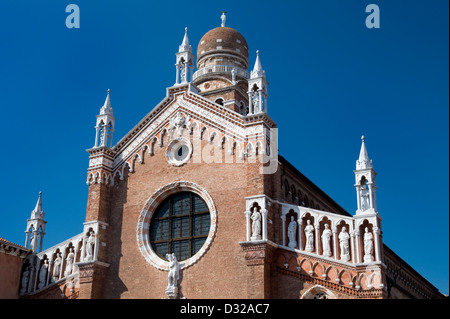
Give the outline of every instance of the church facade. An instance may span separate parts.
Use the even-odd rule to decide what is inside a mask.
[[[439,291],[384,244],[382,236],[382,219],[378,211],[376,196],[376,173],[367,151],[364,136],[354,172],[358,210],[351,214],[340,206],[278,153],[276,123],[269,117],[268,98],[268,83],[259,52],[250,70],[247,42],[237,30],[226,26],[226,17],[223,12],[221,26],[208,31],[200,40],[195,54],[189,41],[187,28],[176,56],[175,85],[166,89],[166,97],[117,143],[113,144],[115,122],[109,89],[105,102],[97,116],[94,147],[88,150],[90,156],[86,181],[89,188],[85,221],[81,233],[53,247],[42,250],[46,222],[44,216],[41,194],[27,224],[25,246],[31,252],[22,256],[21,274],[17,289],[21,298],[171,298],[203,298],[332,299],[441,298]]]

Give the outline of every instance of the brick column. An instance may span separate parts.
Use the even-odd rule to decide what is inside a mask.
[[[267,299],[271,297],[270,275],[271,271],[270,266],[274,247],[269,244],[265,241],[254,241],[252,242],[240,242],[241,247],[243,248],[244,256],[248,267],[247,286],[247,298],[252,299]]]
[[[79,268],[79,282],[80,286],[79,291],[79,299],[100,299],[103,297],[102,288],[102,282],[104,282],[106,271],[109,265],[98,262],[87,262],[83,263],[76,263]]]

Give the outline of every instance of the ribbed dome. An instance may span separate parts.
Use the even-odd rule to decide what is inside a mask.
[[[197,59],[200,60],[203,56],[207,54],[212,53],[211,51],[229,51],[227,52],[240,55],[248,61],[248,49],[246,41],[244,37],[236,30],[232,28],[228,27],[218,27],[207,32],[201,39],[197,49]]]

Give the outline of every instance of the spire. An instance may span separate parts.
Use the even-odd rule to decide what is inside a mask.
[[[259,50],[256,51],[257,55],[254,67],[252,72],[251,73],[251,78],[259,77],[263,77],[265,74],[264,70],[262,68],[259,55]]]
[[[108,89],[108,91],[106,99],[104,104],[100,110],[100,115],[107,114],[113,115],[113,110],[111,106],[110,95],[110,89]]]
[[[361,149],[360,151],[359,158],[356,163],[356,168],[357,170],[360,169],[372,168],[373,167],[372,162],[369,158],[365,143],[365,137],[363,136],[361,137],[362,141]]]
[[[187,52],[192,52],[192,46],[190,45],[187,30],[188,32],[188,28],[186,26],[184,37],[182,43],[179,47],[179,53],[189,51]]]
[[[42,201],[41,197],[42,195],[42,191],[40,191],[39,194],[38,200],[34,209],[31,214],[31,218],[33,219],[37,218],[38,219],[43,219],[44,217],[44,213],[42,207]]]
[[[113,116],[113,110],[111,106],[110,95],[110,90],[108,89],[107,97],[103,106],[101,107],[99,116],[98,114],[97,117],[96,132],[95,143],[94,148],[99,147],[112,147],[112,135],[114,131],[114,127],[115,119]]]

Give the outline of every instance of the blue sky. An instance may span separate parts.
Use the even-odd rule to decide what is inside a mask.
[[[376,172],[378,209],[381,216],[384,242],[442,292],[449,294],[449,198],[448,1],[353,0],[267,1],[93,1],[77,0],[7,1],[0,1],[0,106],[3,114],[0,129],[2,138],[0,200],[0,237],[24,245],[26,221],[35,205],[39,191],[43,191],[43,205],[48,223],[43,248],[48,248],[82,231],[87,200],[86,172],[88,165],[88,153],[84,151],[94,145],[95,119],[109,89],[116,119],[115,142],[123,136],[165,96],[165,88],[173,85],[175,80],[175,55],[187,25],[194,53],[202,34],[220,25],[220,12],[227,11],[227,25],[236,29],[246,38],[250,51],[249,61],[252,67],[258,50],[269,82],[269,114],[279,127],[279,153],[352,214],[357,209],[353,174],[363,135]],[[371,3],[379,4],[381,21],[380,29],[367,29],[365,7]],[[81,12],[79,29],[66,29],[66,5],[76,3]]]

